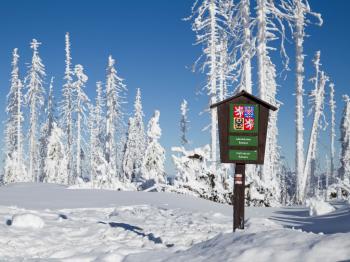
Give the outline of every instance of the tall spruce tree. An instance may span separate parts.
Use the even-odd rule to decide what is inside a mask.
[[[203,0],[202,2],[196,1],[192,8],[192,14],[189,19],[193,19],[192,29],[196,34],[196,44],[204,46],[202,47],[203,53],[200,58],[204,59],[201,67],[201,71],[206,72],[208,77],[206,87],[209,98],[209,104],[213,104],[217,102],[218,96],[220,92],[217,92],[219,88],[217,84],[220,74],[220,46],[224,46],[220,40],[221,36],[228,30],[229,9],[228,8],[230,5],[228,1],[224,0]],[[215,109],[210,111],[211,117],[210,125],[211,131],[210,130],[211,143],[211,159],[215,164],[217,160],[217,113]],[[224,83],[221,88],[223,94],[224,87]],[[197,64],[201,59],[198,59],[195,64]]]
[[[316,160],[317,148],[318,144],[317,141],[322,124],[322,119],[325,119],[324,112],[324,108],[325,86],[329,79],[321,69],[320,71],[320,51],[315,53],[315,57],[313,61],[315,69],[315,76],[311,79],[315,86],[310,95],[310,99],[311,107],[309,113],[314,112],[312,125],[307,155],[305,163],[303,180],[301,182],[300,187],[301,191],[299,193],[300,199],[303,203],[305,200],[305,198],[309,193],[312,197],[315,193],[314,188],[314,184],[316,181],[315,173],[316,169]]]
[[[19,69],[18,65],[19,57],[17,48],[14,48],[13,53],[11,80],[10,90],[7,96],[7,103],[6,112],[8,116],[5,127],[5,170],[3,180],[5,184],[16,182],[24,182],[28,180],[23,159],[23,141],[22,124],[24,119],[22,111],[23,99],[22,90],[23,86],[19,76]]]
[[[148,138],[147,148],[146,148],[142,163],[141,172],[141,180],[143,181],[152,180],[156,183],[166,183],[166,175],[164,167],[165,155],[165,151],[158,141],[161,136],[161,129],[159,123],[160,111],[156,110],[153,117],[150,120],[148,124],[147,136]]]
[[[330,166],[330,175],[332,180],[334,180],[335,176],[334,171],[334,167],[335,147],[335,140],[336,136],[335,125],[335,118],[336,114],[335,110],[336,108],[336,104],[334,96],[335,90],[334,86],[335,87],[334,83],[330,83],[329,88],[330,86],[330,98],[329,102],[331,114],[331,134],[330,132],[331,139]]]
[[[290,1],[281,1],[281,7],[285,12],[289,22],[290,28],[294,29],[293,38],[295,43],[296,77],[295,85],[296,108],[295,107],[296,113],[295,118],[296,128],[295,135],[296,139],[295,158],[295,171],[297,179],[297,202],[303,202],[303,186],[305,161],[304,154],[304,104],[303,100],[304,92],[304,56],[304,49],[305,29],[308,24],[312,23],[309,17],[312,16],[316,18],[318,25],[322,25],[322,19],[320,14],[313,12],[307,0],[294,0]]]
[[[73,103],[75,107],[75,111],[77,115],[76,126],[76,136],[77,134],[76,143],[76,169],[75,174],[76,178],[82,178],[82,165],[81,165],[84,154],[82,143],[82,138],[83,124],[86,123],[87,115],[86,117],[87,104],[90,100],[83,89],[88,79],[87,75],[85,75],[83,66],[79,64],[74,67],[74,72],[77,78],[77,79],[73,84],[74,88],[76,92],[76,99],[74,103]]]
[[[73,185],[74,181],[74,162],[73,151],[74,153],[73,144],[73,116],[74,112],[73,103],[73,95],[74,91],[73,82],[73,77],[74,73],[72,69],[71,60],[70,48],[71,46],[69,33],[67,32],[65,36],[65,67],[64,82],[62,93],[63,99],[60,104],[60,125],[64,131],[66,144],[67,156],[67,161],[68,183]]]
[[[55,122],[53,122],[51,128],[50,134],[47,140],[48,142],[44,168],[45,172],[45,176],[43,180],[44,182],[51,183],[62,184],[67,185],[68,183],[67,160],[66,156],[66,152],[63,141],[63,131],[59,128]]]
[[[127,136],[127,140],[125,146],[125,151],[123,161],[123,171],[126,179],[130,181],[138,181],[140,174],[143,157],[146,149],[146,140],[144,128],[143,118],[144,114],[142,110],[141,93],[140,89],[138,87],[137,91],[134,106],[134,115],[129,121]]]
[[[348,95],[344,95],[343,98],[345,105],[343,111],[340,128],[340,140],[341,146],[340,163],[341,165],[339,169],[339,175],[342,180],[348,184],[350,183],[350,99]]]
[[[122,78],[119,77],[115,68],[115,60],[109,55],[107,68],[106,91],[106,134],[105,151],[106,159],[110,166],[110,168],[115,175],[120,172],[119,168],[118,157],[121,153],[122,149],[119,144],[123,131],[122,131],[125,124],[123,122],[124,112],[123,114],[122,106],[125,102],[124,101],[123,93],[127,90]],[[117,138],[117,133],[119,136],[119,141]]]
[[[41,128],[41,134],[39,147],[40,161],[40,176],[39,181],[43,180],[45,176],[45,161],[47,156],[48,148],[47,149],[49,138],[51,134],[55,120],[55,115],[54,111],[55,109],[53,89],[53,83],[54,77],[51,77],[50,85],[49,87],[49,91],[46,108],[45,111],[46,115],[45,116],[46,119]]]
[[[33,51],[32,61],[29,67],[28,73],[25,79],[26,87],[27,85],[26,101],[29,106],[30,110],[29,127],[29,175],[33,181],[39,181],[38,162],[39,164],[39,154],[37,145],[38,143],[38,136],[39,118],[42,106],[44,105],[44,98],[45,90],[43,85],[44,77],[46,76],[45,72],[45,68],[39,55],[38,48],[42,44],[35,39],[33,39],[30,46]]]

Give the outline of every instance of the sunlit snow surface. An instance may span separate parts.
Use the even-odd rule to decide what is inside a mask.
[[[309,217],[307,209],[297,208],[247,208],[247,218],[246,229],[232,234],[232,207],[186,196],[166,193],[127,192],[89,190],[70,190],[60,186],[45,184],[19,184],[0,188],[0,261],[21,261],[25,258],[45,261],[50,258],[54,261],[224,261],[334,261],[350,259],[350,211],[348,206],[339,203],[335,212],[323,216]],[[27,227],[26,223],[37,223],[41,219],[45,223],[38,227]],[[22,227],[14,226],[12,218],[21,218]]]

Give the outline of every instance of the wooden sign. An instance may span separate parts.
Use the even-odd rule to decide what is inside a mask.
[[[211,106],[211,108],[217,107],[218,115],[220,150],[220,156],[222,164],[223,163],[264,164],[265,144],[266,139],[269,110],[277,110],[277,108],[246,92],[243,91],[234,96]]]
[[[245,164],[263,164],[264,160],[269,110],[277,110],[277,108],[246,92],[241,90],[237,95],[215,104],[210,109],[217,108],[218,116],[220,151],[221,163],[235,163],[234,189],[233,200],[234,213],[233,226],[233,230],[240,229],[244,229],[244,207],[245,185]]]

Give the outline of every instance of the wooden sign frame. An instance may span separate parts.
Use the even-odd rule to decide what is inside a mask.
[[[217,107],[219,130],[220,153],[221,163],[258,164],[264,164],[265,146],[269,113],[269,110],[277,110],[277,108],[242,90],[239,94],[211,106],[211,108]],[[252,131],[234,131],[232,127],[232,105],[248,105],[255,106],[257,112],[256,113],[257,125],[258,130]],[[245,139],[247,145],[233,145],[234,141],[231,139],[238,141],[240,137],[243,141]],[[234,159],[233,154],[237,154],[239,153],[242,155]],[[256,158],[254,156],[256,152]],[[255,159],[248,159],[250,158],[255,158]]]

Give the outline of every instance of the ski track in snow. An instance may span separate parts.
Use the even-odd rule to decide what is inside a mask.
[[[350,208],[343,203],[336,205],[337,211],[321,216],[309,216],[306,208],[247,208],[246,230],[232,233],[232,207],[186,196],[166,193],[122,192],[98,190],[70,190],[60,186],[45,184],[19,184],[0,188],[0,261],[122,261],[126,262],[149,261],[198,261],[216,261],[288,261],[342,261],[350,259]],[[14,217],[17,221],[12,224]]]

